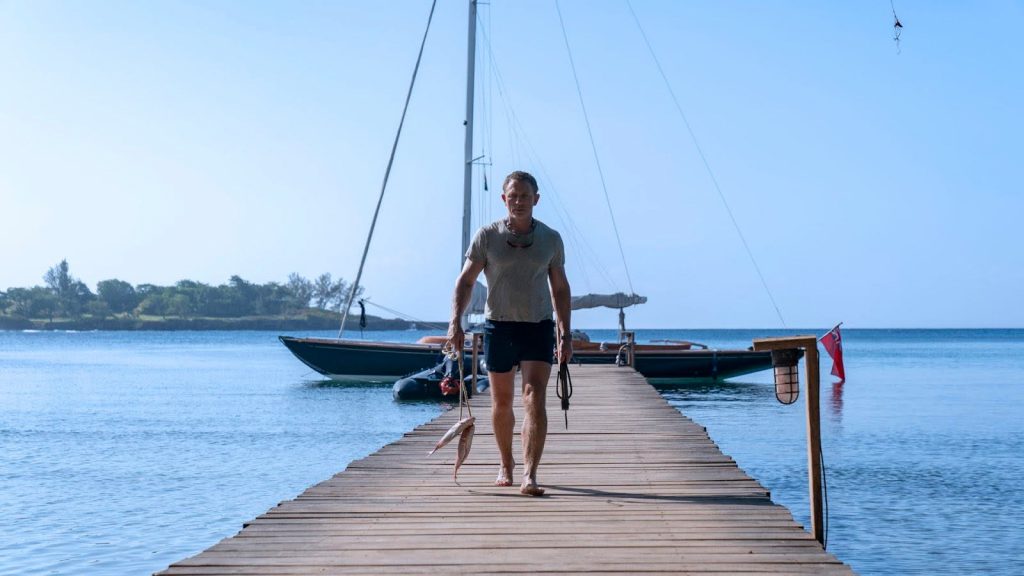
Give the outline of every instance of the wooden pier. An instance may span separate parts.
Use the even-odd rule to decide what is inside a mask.
[[[240,533],[159,573],[168,575],[265,574],[498,573],[608,573],[853,574],[852,570],[823,549],[786,509],[771,502],[766,489],[749,477],[711,441],[705,430],[672,408],[636,371],[612,366],[573,366],[574,391],[567,432],[553,385],[549,388],[549,434],[538,478],[548,495],[538,498],[519,495],[518,487],[494,487],[498,458],[490,427],[488,395],[482,393],[472,399],[478,425],[471,455],[459,474],[459,486],[451,481],[456,442],[427,458],[428,451],[458,417],[458,409],[447,412],[366,458],[351,463],[346,470],[247,523]],[[518,432],[513,451],[521,460]],[[517,429],[522,416],[517,398]]]

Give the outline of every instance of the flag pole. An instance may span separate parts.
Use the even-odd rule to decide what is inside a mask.
[[[842,323],[844,322],[840,322],[831,329],[830,330],[826,332],[826,334],[819,338],[818,339],[819,342],[826,336],[830,333],[834,331],[844,324]]]

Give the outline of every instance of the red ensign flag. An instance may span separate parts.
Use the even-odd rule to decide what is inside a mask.
[[[820,339],[827,352],[833,360],[833,366],[830,374],[840,377],[840,384],[845,382],[845,374],[843,362],[843,355],[842,342],[839,325],[838,325]]]

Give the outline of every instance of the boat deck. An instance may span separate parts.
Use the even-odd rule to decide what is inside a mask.
[[[247,523],[238,534],[159,573],[169,575],[253,574],[505,573],[644,572],[760,574],[852,574],[852,570],[821,548],[784,507],[772,503],[765,488],[748,476],[710,440],[705,430],[672,408],[635,370],[610,366],[581,366],[572,368],[575,388],[567,430],[552,386],[549,390],[549,434],[539,477],[548,494],[540,498],[519,495],[517,487],[493,487],[498,459],[490,428],[488,394],[478,394],[473,400],[477,429],[472,452],[455,485],[451,477],[457,440],[431,457],[425,454],[458,417],[458,409],[445,413],[370,456],[351,463],[346,470]],[[514,449],[519,458],[518,432]]]

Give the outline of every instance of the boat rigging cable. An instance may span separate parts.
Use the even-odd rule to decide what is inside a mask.
[[[362,274],[377,221],[402,130],[424,50],[425,45],[436,6],[438,0],[433,0],[414,69],[410,82],[401,117],[395,136],[380,192],[357,274],[356,279],[351,288],[345,302],[338,334],[338,339],[342,337],[349,310],[351,306],[361,279]]]
[[[597,151],[588,114],[585,105],[580,84],[578,77],[559,2],[555,0],[555,5],[567,51],[571,68],[581,107],[584,117],[588,135],[605,198],[620,253],[631,293],[635,294],[616,222],[603,172]]]
[[[776,312],[783,327],[787,326],[779,307],[767,283],[743,233],[732,211],[689,122],[650,42],[632,6],[630,0],[626,0],[626,4],[663,81],[674,104],[686,128],[719,197],[735,229]]]
[[[896,45],[898,55],[901,54],[900,40],[900,36],[902,31],[903,26],[900,21],[897,15],[895,10],[894,1],[890,0],[894,21],[893,27],[894,33],[893,39]]]
[[[376,303],[368,299],[360,300],[360,304],[364,303],[375,307],[385,311],[403,319],[412,321],[419,325],[425,326],[431,329],[442,331],[446,331],[448,327],[447,326],[429,322],[402,312],[387,307]]]
[[[552,202],[556,215],[566,231],[571,232],[563,237],[584,260],[588,261],[615,293],[622,291],[607,270],[598,254],[587,241],[586,236],[573,219],[570,211],[560,202],[560,196],[551,177],[539,154],[530,140],[511,103],[510,99],[506,94],[505,84],[486,29],[480,28],[484,44],[499,96],[511,135],[510,144],[513,149],[514,164],[521,164],[519,147],[532,164],[538,167],[541,180],[552,192],[548,197]],[[586,283],[590,284],[586,266],[580,266],[579,271],[585,278]]]

